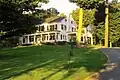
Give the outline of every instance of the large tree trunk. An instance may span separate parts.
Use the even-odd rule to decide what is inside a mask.
[[[112,42],[110,40],[110,48],[112,48]]]
[[[83,22],[83,8],[80,8],[79,15],[79,24],[77,34],[76,38],[77,46],[76,44],[77,48],[79,48],[81,47],[81,40],[82,28],[83,24],[82,26]]]
[[[105,47],[108,48],[108,14],[109,12],[108,5],[105,10],[106,17],[105,18]]]

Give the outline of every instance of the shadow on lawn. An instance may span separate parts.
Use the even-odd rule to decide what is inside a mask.
[[[12,55],[0,54],[0,60],[7,60],[5,59],[9,60],[15,58],[17,58],[17,56]]]
[[[93,58],[89,58],[85,59],[83,58],[82,60],[78,61],[79,60],[74,60],[73,62],[69,64],[65,64],[64,67],[59,69],[53,73],[41,79],[42,80],[47,80],[51,77],[60,72],[64,70],[68,70],[68,73],[63,76],[60,80],[63,80],[69,77],[70,76],[71,76],[75,73],[81,68],[84,68],[85,71],[90,72],[96,72],[103,68],[104,68],[104,64],[98,62],[97,64],[94,56]],[[95,50],[94,49],[90,48],[88,52],[89,53],[92,51],[95,52],[93,51],[97,52],[95,51],[99,51],[97,49]],[[84,55],[89,56],[92,54],[84,54]],[[75,57],[73,58],[77,58],[79,57]],[[52,68],[54,67],[52,66],[51,66]],[[103,60],[102,58],[101,60]]]
[[[4,78],[2,78],[2,80],[7,79],[11,77],[12,77],[18,76],[24,73],[26,73],[35,69],[43,67],[48,65],[52,63],[54,60],[49,60],[51,61],[47,61],[42,63],[38,65],[36,65],[30,68],[28,68],[22,71],[16,73],[9,76],[7,76]],[[0,79],[1,79],[1,78],[0,77]]]
[[[64,71],[68,71],[68,73],[64,75],[61,79],[62,80],[63,80],[68,77],[73,75],[79,68],[83,67],[89,72],[94,72],[100,70],[103,66],[103,64],[98,62],[101,60],[102,60],[104,59],[97,60],[97,59],[99,55],[94,54],[99,50],[95,49],[95,51],[92,47],[88,49],[84,49],[86,48],[81,49],[81,52],[79,52],[79,49],[76,49],[77,52],[73,51],[73,55],[74,54],[73,58],[71,58],[72,62],[69,64],[67,63],[67,59],[65,59],[66,61],[66,63],[62,63],[62,58],[58,59],[57,60],[56,56],[52,57],[53,58],[45,58],[45,60],[43,56],[42,59],[43,57],[44,61],[38,61],[40,62],[39,64],[35,64],[35,65],[31,67],[27,67],[26,69],[13,74],[5,77],[4,78],[0,78],[1,79],[3,80],[11,77],[19,76],[21,74],[26,73],[33,70],[44,67],[48,66],[49,69],[50,70],[54,68],[55,69],[59,69],[54,72],[42,78],[41,80],[46,80],[48,79],[59,72]],[[10,56],[12,55],[0,55],[0,60],[11,59],[16,60],[14,59],[18,59],[18,58],[23,56],[23,55],[21,56],[20,54],[15,56],[14,55]],[[28,55],[30,56],[24,55],[27,57],[33,56],[36,54],[31,54],[33,55]],[[42,58],[40,57],[39,56],[42,56],[42,53],[41,55],[39,54],[38,53],[38,58]],[[32,61],[32,64],[34,64],[34,61]],[[18,67],[20,67],[25,65],[21,65]],[[81,56],[79,56],[77,55],[80,54]],[[33,58],[37,58],[35,57],[30,57]],[[80,57],[83,56],[84,54],[84,57]],[[94,57],[91,56],[94,55]],[[59,56],[61,55],[56,55]],[[67,52],[66,54],[68,54]],[[59,68],[60,67],[62,68]]]

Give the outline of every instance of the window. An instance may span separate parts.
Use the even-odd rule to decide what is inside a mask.
[[[65,41],[66,39],[66,34],[65,36]]]
[[[83,41],[83,37],[81,37],[81,41]]]
[[[57,23],[55,26],[55,30],[57,30]]]
[[[50,30],[48,25],[47,27],[47,31],[49,31]]]
[[[44,34],[42,37],[43,42],[44,41],[46,37],[45,36]]]
[[[64,27],[64,30],[67,30],[66,24]]]
[[[63,34],[63,39],[65,39],[64,36]]]
[[[50,25],[50,31],[54,31],[54,25]]]
[[[63,26],[65,25],[61,24],[61,28],[63,31]]]
[[[65,19],[65,22],[67,22],[67,19]]]
[[[39,32],[40,31],[40,27],[38,26],[37,28],[37,32]]]
[[[62,39],[62,34],[61,36],[61,41]]]
[[[73,27],[72,29],[72,33],[74,31]]]
[[[25,43],[25,37],[23,37],[23,43]]]
[[[55,40],[55,34],[50,34],[50,40]]]
[[[29,36],[29,41],[32,42],[34,41],[34,36]]]
[[[58,39],[58,33],[56,36],[56,39]]]
[[[47,41],[48,39],[48,34],[47,36]]]
[[[40,26],[40,30],[38,31],[44,31],[44,26]]]
[[[71,24],[73,24],[73,21],[71,21]]]

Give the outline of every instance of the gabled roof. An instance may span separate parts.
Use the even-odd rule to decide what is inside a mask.
[[[64,17],[60,17],[56,16],[56,17],[47,18],[45,22],[48,23],[59,22],[64,19],[66,18]]]

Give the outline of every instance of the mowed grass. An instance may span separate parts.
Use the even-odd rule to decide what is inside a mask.
[[[72,57],[70,62],[68,62],[68,55],[70,51],[70,47],[68,46],[58,46],[50,45],[48,46],[44,45],[42,46],[36,46],[20,48],[8,49],[4,50],[0,50],[0,80],[8,79],[11,80],[83,80],[88,76],[91,74],[100,70],[106,62],[107,60],[105,56],[99,50],[92,48],[83,48],[79,49],[75,48],[73,50],[73,57]]]

